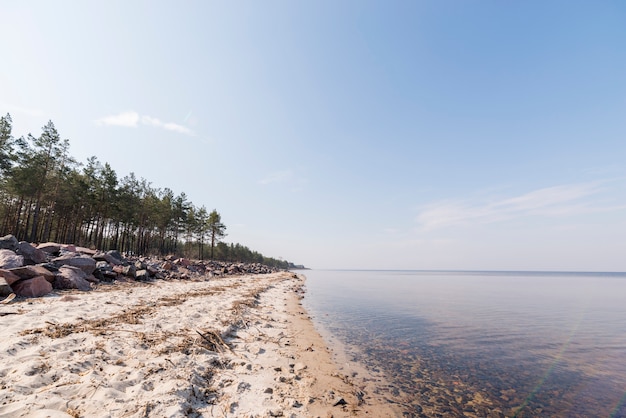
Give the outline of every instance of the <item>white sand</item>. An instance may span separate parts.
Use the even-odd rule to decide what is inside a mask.
[[[221,278],[204,281],[158,281],[146,284],[130,283],[103,285],[94,292],[59,292],[43,298],[16,301],[0,306],[0,417],[272,417],[340,417],[357,416],[390,417],[400,415],[370,389],[376,379],[361,372],[358,377],[347,376],[333,363],[330,353],[298,301],[304,278],[288,272],[269,275]]]

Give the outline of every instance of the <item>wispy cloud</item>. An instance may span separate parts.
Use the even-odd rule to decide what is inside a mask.
[[[558,186],[539,189],[520,195],[511,197],[478,201],[466,200],[447,201],[437,202],[423,207],[417,218],[418,223],[423,229],[430,230],[457,225],[482,224],[498,222],[526,216],[563,216],[594,212],[603,212],[626,209],[626,205],[599,205],[586,199],[603,191],[603,182],[584,183]]]
[[[190,129],[182,125],[171,122],[164,122],[157,118],[145,115],[140,116],[138,112],[133,111],[129,111],[114,115],[106,116],[95,120],[95,123],[100,126],[138,127],[140,125],[150,126],[184,134],[194,136],[194,132]]]
[[[123,112],[119,114],[115,115],[106,116],[96,120],[95,121],[96,124],[102,126],[112,126],[133,127],[137,127],[140,118],[138,113],[133,111]]]
[[[163,122],[159,119],[148,116],[142,116],[141,120],[142,124],[151,126],[188,135],[194,135],[193,131],[186,127],[175,123],[169,122]]]

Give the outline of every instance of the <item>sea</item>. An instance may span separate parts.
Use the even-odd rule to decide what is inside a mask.
[[[309,270],[302,273],[307,277],[304,304],[321,333],[337,340],[335,350],[385,377],[379,391],[390,402],[395,403],[406,417],[626,417],[626,273],[451,271],[405,271]]]

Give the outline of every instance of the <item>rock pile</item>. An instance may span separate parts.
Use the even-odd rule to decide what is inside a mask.
[[[11,234],[0,238],[0,296],[6,296],[12,293],[24,297],[38,297],[46,295],[54,289],[76,289],[87,291],[92,289],[92,285],[102,282],[125,281],[146,281],[156,279],[189,279],[202,276],[209,277],[224,275],[259,274],[273,273],[280,270],[260,264],[236,263],[213,261],[200,261],[168,256],[164,258],[125,256],[114,250],[104,252],[78,246],[53,243],[32,244],[24,241],[20,242]]]

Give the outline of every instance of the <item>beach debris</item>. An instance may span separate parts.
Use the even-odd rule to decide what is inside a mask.
[[[0,301],[0,304],[7,304],[11,302],[16,296],[16,294],[15,293],[11,293],[11,294],[7,296],[4,300]]]
[[[228,351],[232,351],[231,347],[222,339],[218,332],[210,330],[203,332],[196,330],[197,333],[201,336],[206,347],[208,350],[216,352],[223,352],[225,347]]]

